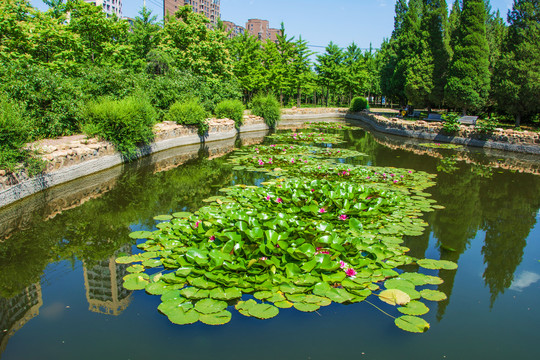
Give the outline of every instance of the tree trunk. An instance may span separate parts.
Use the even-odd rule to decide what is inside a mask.
[[[462,115],[465,116],[466,116],[467,112],[467,110],[468,109],[464,108],[462,110]]]
[[[516,127],[520,127],[521,119],[521,114],[518,113],[515,117],[515,122],[516,120],[515,125]]]
[[[298,86],[297,91],[298,96],[297,97],[297,107],[300,108],[301,106],[301,95],[302,97],[301,88],[302,87]]]
[[[329,88],[327,86],[326,92],[326,96],[325,103],[326,105],[324,106],[328,107],[329,93]]]

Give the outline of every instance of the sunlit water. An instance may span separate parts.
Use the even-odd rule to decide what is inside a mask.
[[[431,310],[424,318],[432,325],[426,334],[409,334],[395,327],[392,319],[366,303],[325,306],[315,313],[302,313],[294,309],[281,310],[276,318],[263,321],[242,316],[234,310],[230,324],[215,327],[202,324],[175,326],[156,310],[161,300],[142,291],[131,292],[121,288],[126,266],[114,264],[115,254],[139,251],[127,236],[133,230],[153,229],[155,215],[181,211],[195,211],[204,204],[202,200],[217,193],[218,189],[234,183],[257,184],[266,179],[260,174],[232,171],[223,158],[208,160],[208,156],[220,152],[203,148],[162,163],[144,160],[74,186],[87,190],[61,195],[39,194],[26,206],[17,205],[0,214],[0,309],[0,356],[2,360],[43,359],[315,359],[535,359],[539,358],[540,290],[540,176],[488,167],[494,160],[477,150],[471,156],[477,163],[460,161],[460,151],[432,150],[438,157],[403,149],[402,142],[411,140],[374,135],[361,129],[346,132],[347,146],[369,154],[352,162],[366,165],[405,167],[437,174],[437,186],[427,189],[444,209],[425,214],[430,228],[421,236],[406,239],[413,256],[448,259],[459,263],[458,271],[421,271],[442,277],[445,282],[438,287],[448,295],[448,300],[440,303],[426,302]],[[384,310],[388,306],[375,299],[370,299]],[[222,151],[232,150],[232,144],[227,144]]]

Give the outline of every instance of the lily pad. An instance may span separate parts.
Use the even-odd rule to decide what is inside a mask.
[[[199,301],[195,304],[195,310],[203,314],[209,314],[218,313],[226,309],[227,307],[227,303],[223,301],[211,299],[207,298]]]
[[[232,315],[229,311],[225,310],[216,313],[206,314],[202,314],[199,316],[199,320],[203,323],[209,325],[222,325],[227,323],[230,322]]]
[[[176,310],[172,311],[167,315],[169,320],[174,324],[183,325],[192,324],[199,321],[200,314],[196,311],[192,309],[185,311],[183,307],[178,307]]]
[[[153,233],[148,231],[136,231],[129,234],[129,237],[135,239],[146,239],[153,235]]]
[[[124,276],[124,281],[123,285],[126,289],[131,290],[142,290],[146,288],[146,287],[149,283],[149,277],[147,274],[143,273],[135,273],[137,274],[132,274]]]
[[[403,305],[401,306],[408,304],[411,300],[410,296],[401,290],[395,289],[388,289],[390,290],[385,290],[380,293],[379,295],[379,299],[384,302],[390,305]]]
[[[418,265],[427,269],[430,269],[437,270],[435,269],[453,270],[457,269],[457,264],[453,262],[446,260],[423,259],[422,259],[417,261]]]
[[[187,218],[193,214],[189,212],[175,212],[177,213],[173,213],[172,216],[176,218]]]
[[[425,289],[420,292],[421,295],[424,299],[432,301],[442,301],[447,299],[447,296],[443,292],[436,290]]]
[[[419,301],[412,301],[407,304],[407,305],[403,307],[399,307],[398,310],[399,311],[404,314],[409,315],[413,315],[418,316],[423,315],[429,312],[429,308],[423,303]]]
[[[294,308],[300,311],[305,312],[312,312],[317,311],[320,307],[319,305],[311,303],[307,303],[299,302],[293,304]]]
[[[403,330],[410,332],[417,333],[422,333],[428,330],[430,326],[424,319],[418,317],[407,315],[405,315],[395,319],[396,326]]]
[[[260,319],[269,319],[274,317],[278,315],[279,311],[280,310],[276,307],[272,305],[268,304],[257,304],[252,306],[248,309],[249,315]]]

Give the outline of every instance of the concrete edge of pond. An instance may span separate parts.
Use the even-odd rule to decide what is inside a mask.
[[[515,143],[507,141],[495,141],[492,139],[481,139],[472,137],[465,137],[440,134],[440,126],[435,125],[426,125],[417,123],[401,123],[368,113],[364,114],[359,114],[346,114],[344,117],[349,120],[359,121],[368,125],[375,130],[379,132],[408,137],[455,144],[475,147],[486,148],[537,155],[540,155],[540,145],[522,142],[524,136],[519,136],[515,138]],[[511,135],[505,135],[503,138],[509,139]],[[537,140],[540,135],[535,135]],[[465,130],[470,134],[470,130]],[[467,127],[462,128],[467,129]]]
[[[348,114],[343,111],[337,111],[323,113],[283,114],[280,126],[293,126],[302,124],[307,120],[344,119],[363,122],[379,132],[402,136],[464,145],[540,155],[540,145],[516,144],[442,135],[438,132],[434,131],[432,126],[425,126],[413,123],[413,128],[396,127],[395,122],[372,114]],[[46,172],[35,177],[26,179],[0,191],[0,208],[7,206],[27,197],[58,185],[103,171],[127,162],[120,154],[114,153],[83,161],[79,164],[63,167],[53,171]],[[255,121],[242,126],[237,130],[227,126],[221,127],[210,131],[204,139],[191,133],[159,140],[149,146],[139,149],[139,158],[170,149],[183,146],[234,138],[239,133],[262,131],[270,129],[261,121]]]
[[[80,163],[60,168],[53,171],[43,173],[35,177],[24,179],[16,184],[0,191],[0,209],[32,195],[53,187],[112,168],[127,162],[120,154],[114,153],[85,160]],[[216,130],[211,130],[204,139],[198,135],[188,134],[156,141],[150,145],[139,149],[138,158],[182,146],[211,142],[235,138],[238,133],[265,131],[269,130],[268,126],[262,121],[257,121],[241,126],[239,130],[223,127]],[[338,113],[320,114],[284,115],[280,124],[285,126],[290,125],[295,125],[299,119],[301,124],[306,119],[326,119],[339,117]]]

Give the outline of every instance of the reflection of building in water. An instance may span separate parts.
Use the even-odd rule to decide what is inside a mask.
[[[39,283],[28,287],[19,294],[13,297],[8,299],[0,297],[0,354],[3,353],[6,348],[9,339],[29,321],[39,314],[39,308],[43,305],[41,287]]]
[[[129,273],[126,270],[129,265],[121,264],[116,264],[116,255],[110,258],[100,262],[90,269],[84,266],[84,276],[86,292],[86,296],[89,304],[89,310],[94,312],[116,316],[122,313],[128,307],[131,300],[131,291],[127,290],[123,287],[123,277]],[[118,252],[131,253],[131,245],[124,245]]]

